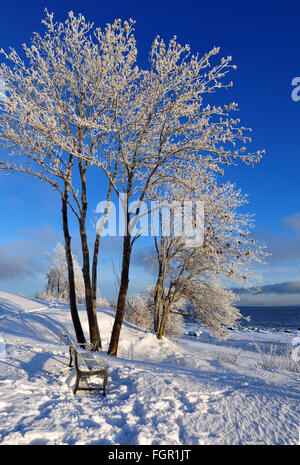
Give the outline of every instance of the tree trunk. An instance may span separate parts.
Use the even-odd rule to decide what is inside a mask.
[[[80,234],[81,240],[83,261],[83,265],[82,269],[85,288],[85,293],[86,307],[88,318],[89,327],[90,335],[90,340],[94,347],[94,350],[97,351],[101,346],[101,341],[99,327],[98,328],[96,309],[93,305],[92,292],[91,282],[90,275],[90,266],[89,253],[87,241],[87,237],[84,225],[82,223],[80,226]]]
[[[154,293],[154,331],[157,332],[159,324],[160,318],[161,298],[161,288],[162,278],[159,270],[159,272]]]
[[[94,347],[95,352],[102,347],[101,342],[100,333],[97,320],[96,306],[93,306],[93,299],[90,272],[90,261],[87,237],[85,225],[88,205],[87,203],[86,188],[86,171],[83,167],[80,159],[78,160],[80,175],[81,176],[82,190],[81,198],[82,206],[80,221],[79,219],[81,244],[82,248],[83,265],[82,269],[85,288],[85,295],[86,307],[88,318],[90,336],[90,340]]]
[[[71,238],[69,233],[68,222],[68,216],[67,201],[62,198],[62,212],[63,228],[65,243],[65,249],[66,257],[68,272],[69,296],[70,307],[71,315],[73,323],[76,336],[77,342],[82,344],[86,342],[84,335],[79,317],[78,312],[76,301],[76,293],[74,273],[73,261],[71,249]]]
[[[98,341],[98,348],[102,348],[102,343],[101,339],[98,325],[97,320],[97,270],[98,260],[100,241],[100,234],[97,233],[94,246],[93,262],[92,267],[92,286],[91,290],[92,296],[92,310],[96,320],[97,337]]]
[[[121,329],[125,311],[125,307],[129,281],[130,260],[131,256],[131,237],[128,233],[125,237],[124,235],[123,248],[122,269],[121,276],[119,293],[118,297],[116,315],[113,328],[109,347],[108,354],[113,356],[117,356],[118,346],[120,334]]]
[[[110,210],[109,205],[105,214],[100,228],[96,230],[96,236],[94,246],[93,258],[92,269],[92,301],[94,312],[96,312],[97,298],[97,271],[99,251],[100,246],[101,234],[108,218]],[[108,206],[111,198],[112,185],[110,182],[109,186],[106,200]]]
[[[92,299],[93,309],[96,309],[97,299],[97,270],[98,260],[100,241],[100,235],[97,231],[94,247],[93,259],[92,270]]]
[[[163,315],[159,322],[159,325],[156,334],[157,339],[161,340],[165,333],[165,330],[169,314],[169,312],[165,312],[167,311],[163,312]]]

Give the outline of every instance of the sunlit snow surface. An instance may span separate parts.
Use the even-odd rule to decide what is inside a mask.
[[[155,336],[125,322],[121,334],[119,357],[110,357],[103,353],[107,363],[108,376],[107,397],[103,398],[101,393],[80,391],[73,396],[74,371],[68,367],[67,347],[58,340],[58,331],[63,330],[73,334],[71,319],[67,305],[46,303],[0,292],[0,444],[162,444],[166,445],[219,444],[297,444],[299,433],[299,407],[300,403],[299,374],[280,369],[263,369],[256,367],[260,360],[254,342],[267,351],[272,345],[283,351],[295,339],[295,334],[233,330],[228,341],[220,342],[199,328],[187,328],[187,333],[178,341],[156,340]],[[113,310],[98,309],[100,331],[106,349],[113,322]],[[88,329],[85,311],[81,308],[80,315],[87,335]],[[239,353],[236,363],[231,360]]]

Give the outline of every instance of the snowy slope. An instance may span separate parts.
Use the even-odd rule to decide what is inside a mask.
[[[219,343],[205,331],[198,337],[183,336],[178,343],[164,339],[158,342],[153,335],[125,322],[122,330],[119,357],[102,356],[106,358],[109,377],[106,399],[98,392],[78,392],[74,397],[72,390],[74,379],[74,371],[67,367],[68,359],[66,347],[60,343],[57,335],[60,329],[73,333],[67,304],[59,304],[50,309],[50,304],[0,292],[0,358],[0,444],[166,444],[170,445],[215,444],[296,444],[298,440],[300,394],[299,389],[299,375],[280,369],[270,371],[257,368],[259,357],[252,343],[256,342],[265,347],[275,344],[284,348],[295,335],[283,333],[261,332],[257,334],[247,330],[232,331],[230,340]],[[107,345],[113,322],[113,310],[99,309],[99,323],[104,343]],[[224,354],[231,356],[240,352],[235,364],[224,360]],[[87,323],[83,309],[79,312],[87,334]]]

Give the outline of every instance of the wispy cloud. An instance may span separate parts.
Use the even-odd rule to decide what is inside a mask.
[[[240,299],[237,305],[244,306],[296,306],[300,307],[300,298],[299,294],[290,294],[264,293],[252,294],[247,294],[239,295]],[[299,322],[299,328],[300,326],[300,320]]]
[[[33,229],[24,229],[17,232],[24,238],[21,240],[16,240],[0,245],[0,281],[8,282],[8,281],[35,275],[41,273],[46,274],[46,261],[45,252],[46,250],[50,251],[59,238],[58,233],[46,224],[43,228],[37,230]]]
[[[299,294],[300,296],[300,281],[292,281],[290,282],[285,282],[266,285],[260,287],[260,292],[264,294],[274,293],[279,294]],[[234,291],[239,294],[249,294],[249,291],[245,289],[241,288],[235,288]]]
[[[300,305],[300,281],[291,281],[289,282],[284,282],[265,285],[260,287],[260,290],[258,291],[249,290],[241,288],[234,288],[233,291],[239,296],[240,300],[239,305],[259,305],[263,306],[267,305],[271,306],[294,305]]]
[[[272,266],[276,265],[286,266],[291,264],[300,263],[300,212],[296,212],[295,214],[282,218],[282,223],[284,228],[279,234],[266,229],[257,229],[255,232],[255,236],[259,243],[267,247],[267,251],[271,254],[267,259],[268,264]]]
[[[37,258],[38,248],[33,243],[25,241],[15,241],[0,247],[0,280],[5,281],[26,276],[27,275],[32,275],[40,270],[41,266]]]
[[[288,217],[283,218],[283,220],[286,226],[290,229],[294,231],[298,236],[300,239],[300,212],[298,212]]]
[[[271,255],[267,257],[267,262],[271,265],[285,264],[294,263],[300,261],[300,235],[295,237],[295,235],[287,234],[281,234],[283,235],[276,234],[268,230],[257,230],[255,234],[256,238],[260,244],[267,246],[267,250]]]

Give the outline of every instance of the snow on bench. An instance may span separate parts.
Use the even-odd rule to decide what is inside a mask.
[[[74,396],[78,390],[89,390],[87,391],[97,390],[102,391],[104,396],[106,395],[107,373],[104,367],[104,360],[96,359],[91,351],[93,349],[93,345],[89,343],[81,344],[74,342],[70,336],[66,333],[61,332],[59,335],[61,341],[67,345],[69,349],[70,360],[68,366],[73,367],[72,363],[74,358],[74,365],[76,373],[76,381],[73,390]],[[87,379],[94,376],[99,376],[103,378],[103,387],[93,387],[89,385]],[[84,379],[87,383],[89,387],[83,387],[79,386],[80,379]],[[82,362],[84,363],[88,370],[81,368]]]

